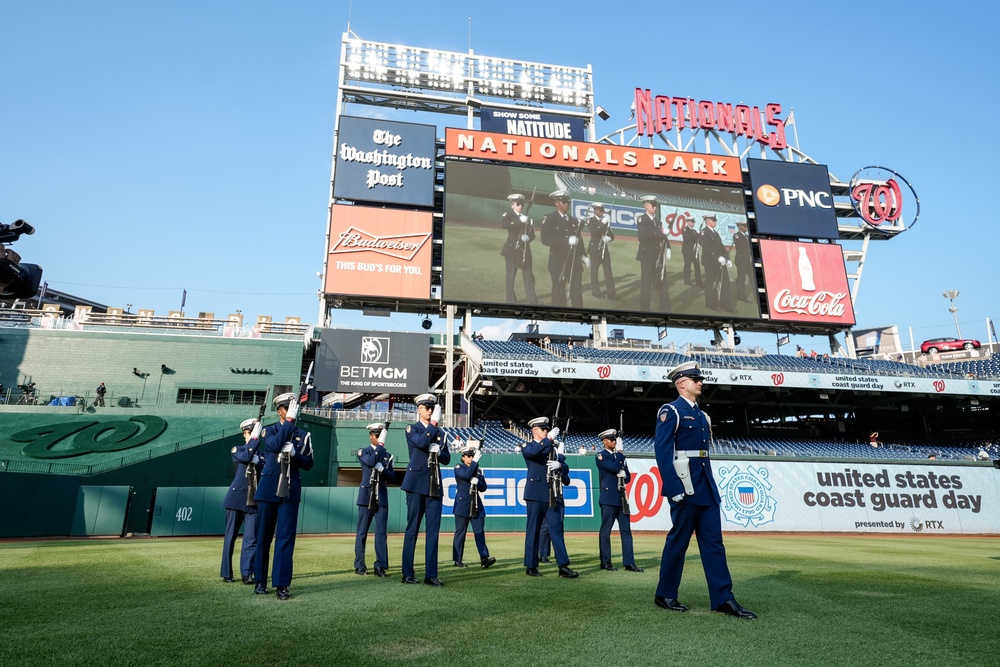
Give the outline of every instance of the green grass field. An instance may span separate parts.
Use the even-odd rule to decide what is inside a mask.
[[[505,303],[505,259],[499,254],[507,235],[499,226],[465,225],[450,220],[443,252],[444,274],[447,278],[444,288],[444,298],[449,301],[477,303]],[[617,297],[614,301],[593,296],[591,289],[591,270],[586,268],[582,277],[583,307],[589,310],[639,312],[640,266],[636,260],[637,244],[635,237],[621,235],[608,245],[617,289]],[[686,285],[683,280],[683,258],[679,243],[675,243],[667,269],[672,312],[676,313],[710,315],[719,313],[706,308],[703,288]],[[549,249],[540,242],[540,230],[536,229],[538,236],[531,246],[537,297],[544,306],[552,304],[552,281],[547,269]],[[728,317],[759,319],[759,313],[755,305],[737,301],[737,312]],[[523,280],[519,271],[515,283],[515,292],[521,303],[525,303]],[[606,288],[602,269],[599,276],[602,295]],[[735,286],[736,266],[728,269]],[[654,293],[651,306],[655,311],[659,305]],[[589,234],[584,234],[584,243],[589,246]]]
[[[5,665],[473,665],[490,667],[505,665],[996,665],[1000,648],[996,627],[1000,577],[1000,541],[994,538],[857,537],[730,535],[726,539],[737,599],[761,617],[750,623],[709,612],[704,578],[693,542],[679,598],[692,609],[686,615],[665,611],[652,605],[663,535],[636,535],[636,556],[645,573],[599,571],[596,534],[571,535],[567,543],[580,579],[559,580],[554,565],[542,565],[543,578],[528,579],[521,565],[523,535],[487,535],[498,564],[488,570],[451,567],[449,534],[441,536],[441,589],[400,584],[399,561],[402,535],[390,535],[390,578],[384,579],[353,574],[353,536],[299,537],[291,601],[253,595],[250,586],[222,583],[218,576],[221,539],[147,539],[0,543],[4,603],[0,609],[0,661]],[[466,549],[466,562],[477,562],[470,534]],[[417,549],[418,576],[422,577],[422,541]]]

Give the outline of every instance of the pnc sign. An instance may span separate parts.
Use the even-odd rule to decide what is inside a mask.
[[[757,233],[761,235],[783,236],[796,238],[840,238],[827,168],[821,165],[798,163],[789,163],[773,160],[748,159],[747,163],[752,187]]]

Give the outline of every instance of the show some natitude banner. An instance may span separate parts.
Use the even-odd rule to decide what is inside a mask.
[[[722,528],[731,531],[957,534],[995,534],[999,529],[995,518],[1000,510],[1000,477],[992,467],[980,466],[882,465],[878,464],[745,461],[713,460],[712,467],[721,498]],[[671,527],[669,503],[661,494],[662,480],[654,459],[629,459],[632,478],[627,487],[633,530],[666,531]]]
[[[780,321],[820,323],[848,327],[855,325],[855,320],[842,249],[836,244],[804,243],[761,239],[760,246],[763,269],[771,321]]]
[[[325,287],[325,293],[376,297],[430,299],[431,245],[433,222],[432,213],[334,204],[331,208]]]

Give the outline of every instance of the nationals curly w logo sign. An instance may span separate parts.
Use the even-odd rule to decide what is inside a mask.
[[[93,453],[113,452],[136,447],[150,442],[163,433],[167,425],[165,420],[155,415],[132,416],[127,420],[100,421],[88,420],[44,425],[21,431],[12,435],[10,439],[17,443],[25,443],[21,451],[23,456],[39,459],[49,459],[64,458]]]

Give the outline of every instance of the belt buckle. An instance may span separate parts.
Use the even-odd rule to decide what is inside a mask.
[[[707,458],[709,453],[708,450],[699,450],[699,456],[703,458]]]

